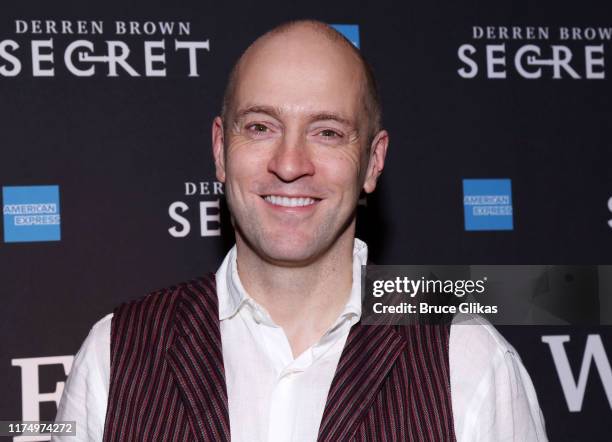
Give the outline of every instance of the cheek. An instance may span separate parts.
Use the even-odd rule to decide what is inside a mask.
[[[226,160],[227,180],[243,186],[253,181],[258,176],[265,172],[267,167],[267,161],[261,148],[254,146],[249,146],[245,145],[233,145],[228,151]]]
[[[261,188],[262,184],[267,182],[267,168],[268,160],[267,156],[270,149],[266,149],[262,146],[247,145],[246,143],[239,145],[232,145],[232,148],[228,150],[226,160],[226,170],[227,174],[226,183],[226,197],[234,214],[241,214],[245,216],[253,211],[257,204],[256,195]]]
[[[317,164],[317,172],[321,180],[325,182],[344,193],[359,193],[360,177],[360,167],[359,156],[351,153],[342,152],[338,152],[331,155],[321,156]]]

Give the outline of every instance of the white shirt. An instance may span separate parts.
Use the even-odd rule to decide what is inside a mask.
[[[320,422],[330,385],[350,328],[361,316],[360,272],[367,259],[367,245],[355,238],[353,257],[353,284],[347,304],[335,322],[318,342],[294,359],[288,340],[282,328],[275,324],[266,310],[252,299],[243,288],[237,272],[235,246],[226,256],[216,275],[223,357],[227,386],[231,437],[233,442],[297,442],[316,441]],[[487,320],[477,316],[457,315],[451,326],[449,354],[451,393],[455,432],[458,442],[469,441],[547,441],[543,418],[532,382],[516,351]],[[56,420],[77,420],[77,437],[51,438],[55,441],[102,441],[109,389],[111,313],[95,324],[76,356],[59,405]]]

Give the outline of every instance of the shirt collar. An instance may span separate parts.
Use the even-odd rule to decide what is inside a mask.
[[[254,310],[263,310],[247,293],[240,280],[237,269],[236,258],[236,245],[234,245],[226,255],[216,274],[217,293],[219,301],[219,318],[221,321],[233,317],[245,304],[249,304]],[[354,316],[360,319],[361,313],[361,266],[366,265],[368,252],[367,244],[355,237],[353,251],[353,279],[352,286],[348,301],[339,317]]]

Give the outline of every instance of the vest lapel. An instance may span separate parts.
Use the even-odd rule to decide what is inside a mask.
[[[222,353],[218,312],[218,300],[216,295],[214,273],[184,287],[182,298],[176,307],[174,327],[175,336],[166,353],[166,358],[184,403],[195,437],[202,442],[226,442],[230,440],[228,404]]]
[[[365,326],[359,322],[352,327],[342,353],[331,385],[319,430],[318,442],[328,442],[349,440],[356,430],[361,418],[368,410],[380,389],[384,380],[406,345],[405,339],[390,326]]]

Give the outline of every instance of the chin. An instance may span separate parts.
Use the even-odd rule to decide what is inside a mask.
[[[308,241],[295,238],[289,238],[282,240],[275,238],[262,244],[261,251],[263,256],[267,257],[271,262],[286,263],[288,264],[293,263],[297,264],[310,261],[316,254],[316,248],[314,243],[312,240]]]
[[[298,266],[305,265],[314,261],[326,252],[333,243],[335,238],[331,231],[329,223],[307,223],[307,225],[284,225],[280,223],[262,223],[255,219],[246,219],[245,222],[235,224],[242,242],[263,260],[272,263],[284,266]]]

